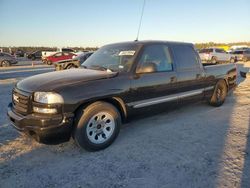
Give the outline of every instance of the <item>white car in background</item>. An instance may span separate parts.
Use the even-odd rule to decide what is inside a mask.
[[[235,61],[235,56],[229,53],[222,49],[218,48],[205,48],[200,50],[199,49],[199,54],[201,59],[203,63],[207,63],[216,64],[222,62],[227,62],[234,63]]]

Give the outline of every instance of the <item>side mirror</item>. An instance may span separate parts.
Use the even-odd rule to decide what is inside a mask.
[[[143,65],[138,67],[136,71],[136,73],[150,73],[158,71],[157,70],[156,64],[151,62],[146,62],[144,63],[143,64]]]

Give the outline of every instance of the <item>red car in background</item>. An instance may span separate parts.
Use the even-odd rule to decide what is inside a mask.
[[[50,65],[56,62],[64,60],[73,59],[71,58],[75,55],[74,53],[66,52],[58,52],[50,56],[46,57],[46,61],[45,62],[49,65]]]

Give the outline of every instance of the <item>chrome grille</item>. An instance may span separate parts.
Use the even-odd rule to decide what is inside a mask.
[[[20,113],[21,114],[26,115],[28,113],[29,107],[29,95],[30,97],[29,93],[27,93],[20,91],[16,89],[14,89],[12,94],[12,98],[13,106],[16,112]]]

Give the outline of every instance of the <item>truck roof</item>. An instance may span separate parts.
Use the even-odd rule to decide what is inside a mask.
[[[143,45],[146,44],[167,44],[165,43],[170,44],[180,44],[193,45],[192,43],[182,42],[173,41],[169,41],[153,40],[143,40],[141,41],[131,41],[121,42],[109,44],[107,45],[113,45],[118,44],[116,45],[121,44],[121,45],[124,44],[134,44],[134,43]]]

